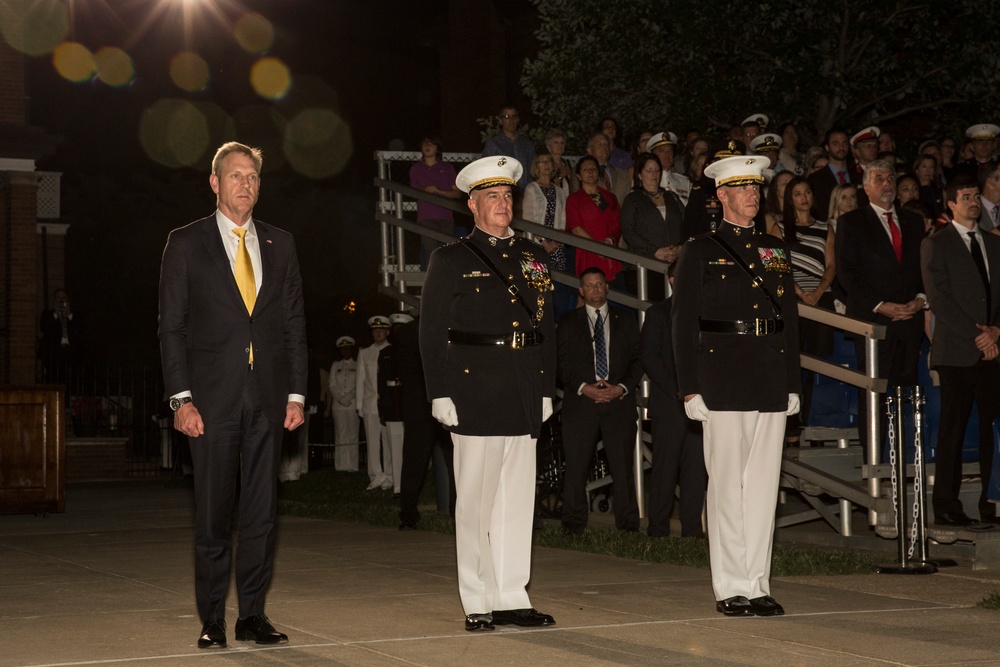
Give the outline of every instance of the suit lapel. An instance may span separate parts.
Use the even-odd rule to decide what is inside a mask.
[[[219,277],[220,284],[225,285],[226,291],[237,306],[245,308],[232,268],[230,261],[223,243],[215,216],[204,219],[203,234],[203,239],[205,250],[210,257]]]
[[[876,242],[883,249],[882,252],[898,267],[900,264],[896,257],[892,242],[883,225],[880,217],[870,204],[866,204],[866,216],[869,220],[872,227],[872,233],[880,240]],[[900,221],[896,221],[901,233],[902,235],[902,228]],[[905,241],[903,245],[905,252]]]
[[[261,287],[258,294],[257,303],[261,302],[267,297],[271,297],[270,293],[276,281],[272,279],[274,274],[274,250],[269,227],[255,219],[254,222],[261,259],[262,271]]]

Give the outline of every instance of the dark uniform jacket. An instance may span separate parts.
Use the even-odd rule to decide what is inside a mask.
[[[554,397],[556,378],[556,357],[549,256],[538,244],[519,237],[499,239],[476,228],[469,237],[494,263],[518,289],[532,315],[540,310],[539,330],[544,337],[542,344],[515,349],[508,345],[472,345],[449,343],[449,330],[497,336],[532,331],[531,317],[501,281],[463,241],[436,250],[431,256],[421,296],[420,347],[429,399],[448,397],[455,403],[459,424],[448,429],[459,434],[477,436],[538,436],[541,428],[543,397]]]
[[[401,362],[399,348],[395,345],[391,344],[386,346],[379,351],[377,367],[377,404],[381,423],[403,421],[403,407],[404,403],[403,394],[404,386],[401,378],[400,367]]]
[[[738,253],[759,277],[779,305],[783,331],[769,335],[702,332],[701,319],[727,321],[777,318],[774,310],[764,293],[722,247],[713,240],[711,233],[693,239],[682,248],[675,274],[672,327],[679,393],[682,397],[691,394],[701,394],[708,408],[715,411],[744,411],[785,412],[788,406],[788,393],[801,393],[797,308],[788,250],[782,239],[723,221],[716,233]]]

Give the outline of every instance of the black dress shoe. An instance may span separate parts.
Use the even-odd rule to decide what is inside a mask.
[[[236,620],[235,637],[238,641],[254,641],[258,644],[270,644],[283,643],[288,641],[287,635],[276,630],[265,615],[256,615]]]
[[[222,619],[212,619],[205,622],[203,626],[202,632],[198,640],[198,648],[202,649],[217,648],[227,648],[227,642],[225,633],[226,627],[226,622]]]
[[[465,623],[465,629],[470,632],[483,631],[491,631],[495,629],[491,614],[471,614],[466,616]]]
[[[964,512],[959,511],[955,512],[946,512],[939,515],[935,515],[935,525],[964,527],[972,525],[975,521],[969,517]]]
[[[751,606],[754,612],[758,616],[779,616],[784,615],[784,608],[770,596],[763,596],[749,600]]]
[[[755,616],[756,614],[750,601],[744,596],[735,596],[716,602],[716,610],[721,613],[728,616]]]
[[[532,608],[527,609],[507,610],[494,611],[492,615],[494,625],[506,625],[510,624],[525,627],[533,627],[554,625],[555,621],[552,616],[539,612]]]

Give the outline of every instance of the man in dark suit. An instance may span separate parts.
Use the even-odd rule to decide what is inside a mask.
[[[947,205],[954,220],[924,240],[921,247],[921,271],[934,317],[931,364],[939,373],[941,390],[941,410],[932,501],[936,524],[967,527],[975,522],[964,513],[959,496],[962,471],[962,445],[973,402],[978,406],[980,434],[979,459],[982,490],[978,507],[982,523],[993,523],[996,518],[995,505],[986,499],[993,461],[993,421],[1000,413],[1000,370],[997,341],[1000,336],[1000,238],[981,229],[978,224],[981,207],[977,182],[965,173],[954,176],[946,190]]]
[[[896,173],[893,165],[885,160],[876,160],[865,169],[864,184],[869,203],[841,216],[836,235],[836,276],[846,292],[846,314],[857,319],[887,325],[886,339],[878,342],[878,366],[880,376],[888,378],[888,387],[916,385],[918,360],[924,320],[922,311],[927,303],[922,287],[920,267],[920,245],[924,237],[923,222],[919,216],[907,210],[897,210],[894,205],[896,193]],[[865,338],[857,336],[855,346],[859,368],[865,368]],[[866,424],[867,401],[859,400],[859,418],[862,425]],[[867,443],[867,428],[861,428],[861,442]]]
[[[231,568],[233,506],[239,493],[239,526],[235,565],[239,612],[235,630],[236,640],[270,644],[287,641],[287,636],[274,629],[264,612],[266,594],[271,581],[282,427],[292,431],[303,423],[307,374],[307,353],[301,279],[292,235],[251,217],[259,192],[262,156],[259,150],[232,141],[219,148],[213,161],[210,184],[217,197],[217,212],[170,233],[162,258],[159,301],[159,333],[166,395],[174,412],[174,427],[189,437],[194,466],[196,603],[203,626],[198,648],[226,647],[226,602]]]
[[[551,296],[550,258],[543,248],[511,231],[514,188],[524,168],[511,156],[492,156],[471,162],[457,176],[456,185],[471,196],[468,202],[476,227],[465,241],[436,249],[431,256],[421,296],[420,347],[432,415],[452,433],[456,490],[455,523],[459,594],[466,614],[465,629],[472,632],[491,631],[495,625],[544,626],[555,624],[553,617],[531,608],[526,586],[529,582],[535,487],[536,444],[543,422],[551,416],[555,384],[555,340]]]
[[[639,330],[632,316],[609,308],[607,298],[609,287],[602,269],[590,267],[581,274],[579,291],[585,304],[563,317],[557,326],[558,373],[563,386],[562,433],[566,467],[563,490],[562,524],[567,533],[579,533],[587,526],[589,507],[586,486],[588,474],[598,440],[602,440],[613,482],[615,523],[619,530],[638,531],[639,519],[633,468],[637,417],[635,390],[643,374],[639,359]]]
[[[829,203],[832,192],[838,184],[853,183],[860,185],[860,174],[850,169],[848,163],[848,156],[850,148],[848,135],[846,131],[840,128],[833,128],[828,130],[824,139],[824,145],[828,158],[828,166],[808,176],[808,181],[814,197],[812,212],[815,219],[824,221],[828,217]]]
[[[640,357],[642,366],[651,383],[648,401],[648,410],[652,425],[652,464],[649,487],[648,525],[647,532],[651,537],[665,537],[670,535],[670,523],[676,487],[680,487],[680,520],[682,537],[703,537],[702,516],[707,483],[701,423],[687,418],[679,391],[673,354],[672,321],[672,296],[649,307],[646,311],[640,338]],[[673,264],[669,273],[672,285]]]

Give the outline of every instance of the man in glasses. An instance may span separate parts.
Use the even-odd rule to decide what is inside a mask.
[[[498,117],[500,132],[487,140],[482,153],[482,157],[495,156],[510,156],[516,159],[521,165],[530,165],[536,155],[533,141],[518,133],[520,120],[518,110],[510,104],[501,108]],[[522,193],[530,181],[530,174],[528,170],[524,170],[516,184]]]

